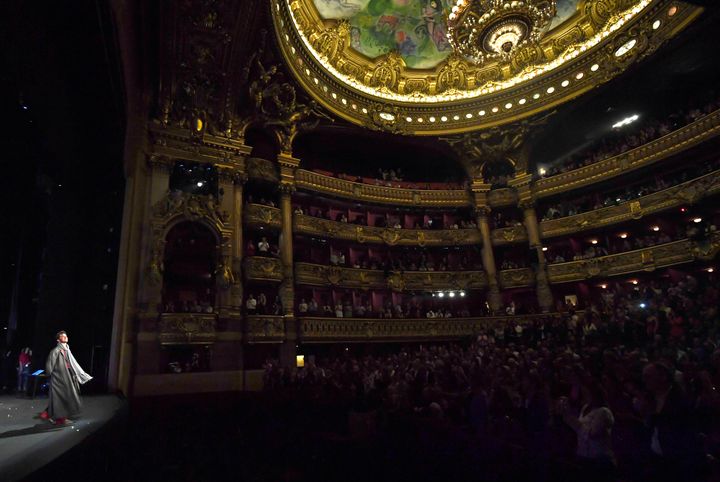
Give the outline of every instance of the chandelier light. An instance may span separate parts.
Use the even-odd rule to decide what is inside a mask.
[[[556,0],[456,0],[448,19],[448,38],[454,49],[471,61],[481,63],[489,59],[507,58],[519,48],[527,44],[538,42],[549,26],[556,13]]]

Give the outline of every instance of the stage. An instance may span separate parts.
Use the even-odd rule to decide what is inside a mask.
[[[80,446],[90,437],[97,434],[114,419],[121,418],[127,411],[127,401],[113,395],[83,396],[84,407],[82,415],[72,425],[56,426],[39,418],[39,414],[44,410],[47,404],[47,396],[34,399],[24,398],[13,395],[1,395],[0,400],[0,455],[0,481],[11,481],[25,479],[32,476],[73,449]]]

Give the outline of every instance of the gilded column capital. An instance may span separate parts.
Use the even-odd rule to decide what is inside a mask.
[[[283,181],[278,185],[278,188],[279,192],[283,195],[291,195],[296,192],[296,187],[294,183],[295,182],[291,182]]]

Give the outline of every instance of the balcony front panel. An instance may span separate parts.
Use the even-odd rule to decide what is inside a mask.
[[[496,246],[517,243],[528,243],[527,233],[524,226],[519,225],[511,227],[494,229],[491,232],[492,244]]]
[[[269,257],[254,256],[252,257],[246,257],[243,262],[243,272],[246,281],[267,281],[280,282],[283,278],[282,262],[277,258]]]
[[[303,343],[342,342],[366,342],[426,340],[459,339],[476,335],[495,328],[499,325],[504,326],[510,322],[519,322],[522,326],[540,319],[547,322],[548,318],[560,316],[554,313],[553,315],[532,315],[509,317],[485,317],[434,319],[386,319],[382,320],[355,318],[323,318],[309,317],[300,319],[300,329],[301,339]]]
[[[298,262],[295,266],[295,282],[299,285],[328,286],[355,289],[389,289],[395,291],[406,291],[462,290],[481,289],[487,287],[487,279],[485,273],[481,271],[415,271],[393,272],[386,278],[382,270],[372,270],[340,267]]]
[[[297,169],[296,174],[296,184],[297,188],[352,200],[373,203],[408,206],[441,206],[456,207],[467,206],[471,203],[467,190],[445,190],[407,189],[373,185],[349,181],[301,169]]]
[[[247,204],[244,209],[243,215],[245,225],[250,227],[272,229],[281,229],[281,222],[280,209],[260,204]]]
[[[342,239],[359,243],[382,244],[390,246],[443,246],[466,245],[477,245],[481,243],[481,237],[478,229],[436,230],[398,229],[363,226],[324,219],[306,215],[293,215],[294,232],[308,235],[334,239]]]
[[[547,238],[565,235],[581,231],[641,218],[646,215],[687,204],[692,204],[704,198],[720,192],[720,171],[714,171],[702,177],[615,206],[611,206],[571,216],[540,222],[540,229],[543,237]]]
[[[596,163],[536,181],[534,190],[536,198],[543,198],[589,185],[596,182],[603,181],[628,172],[651,164],[668,157],[682,152],[716,137],[720,132],[720,110],[717,110],[694,122],[664,136],[621,154]]]
[[[285,339],[284,320],[282,316],[251,315],[247,317],[247,327],[246,340],[250,343],[282,343]]]
[[[161,344],[166,345],[185,344],[208,344],[216,342],[217,315],[210,313],[162,313],[158,325],[158,338]]]
[[[503,289],[532,286],[535,282],[533,272],[530,268],[519,268],[515,269],[502,270],[498,272],[500,285]]]
[[[658,268],[691,262],[696,258],[695,245],[687,239],[673,242],[612,255],[589,259],[548,265],[549,278],[552,283],[561,283],[601,277],[607,277],[646,271],[653,271]]]

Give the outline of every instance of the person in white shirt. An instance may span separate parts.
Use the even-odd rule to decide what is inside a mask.
[[[299,314],[304,315],[307,313],[308,309],[308,305],[304,299],[301,299],[301,300],[298,306],[298,310]]]
[[[432,309],[430,309],[426,314],[426,318],[435,318],[436,316]]]
[[[255,314],[257,306],[257,300],[255,299],[253,294],[250,294],[246,302],[246,310],[248,314]]]
[[[266,237],[262,237],[260,241],[258,243],[258,249],[259,253],[265,254],[269,253],[270,245]]]
[[[616,464],[616,460],[612,445],[611,431],[614,424],[614,417],[612,411],[608,408],[604,391],[600,383],[592,383],[581,388],[584,404],[577,416],[571,413],[566,399],[561,399],[559,407],[565,421],[577,434],[577,447],[576,454],[580,463],[587,472],[593,474],[593,480],[615,480],[612,478]]]

